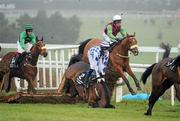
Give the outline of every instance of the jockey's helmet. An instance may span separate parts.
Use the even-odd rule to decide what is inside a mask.
[[[123,18],[119,15],[114,15],[113,17],[113,21],[121,21],[122,19]]]
[[[102,47],[100,48],[109,48],[110,46],[110,45],[107,41],[103,41],[100,46]]]
[[[25,27],[25,31],[32,31],[33,29],[33,28],[32,24],[25,24],[24,29]]]

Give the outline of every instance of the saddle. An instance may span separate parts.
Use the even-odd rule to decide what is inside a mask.
[[[23,54],[20,53],[16,54],[12,59],[10,64],[10,68],[18,68],[20,64],[21,62],[22,64],[22,62],[27,55],[29,56],[31,55],[26,52],[21,53]]]
[[[77,86],[78,85],[82,85],[87,88],[95,82],[96,82],[96,76],[95,71],[92,72],[88,79],[86,79],[86,76],[89,76],[87,75],[89,70],[86,72],[82,72],[76,79]]]

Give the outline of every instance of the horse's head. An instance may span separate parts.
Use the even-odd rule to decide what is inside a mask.
[[[43,40],[43,36],[40,40],[37,36],[36,39],[36,44],[32,47],[31,51],[36,51],[36,53],[38,53],[44,57],[48,56],[47,55],[47,50],[45,46],[45,44]]]
[[[131,35],[127,34],[126,38],[128,41],[128,50],[130,50],[135,56],[138,55],[139,51],[138,50],[138,46],[137,41],[135,37],[135,32],[134,35]]]

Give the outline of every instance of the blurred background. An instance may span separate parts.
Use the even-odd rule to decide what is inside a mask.
[[[169,43],[173,46],[177,46],[180,42],[180,0],[0,0],[0,42],[15,43],[17,40],[20,32],[24,30],[23,27],[25,23],[32,23],[34,27],[34,31],[36,35],[43,36],[47,44],[79,44],[79,42],[83,41],[90,38],[102,38],[102,33],[104,28],[106,24],[110,22],[113,15],[117,14],[121,14],[123,17],[122,25],[130,35],[135,32],[140,46],[158,46],[160,42],[164,42]]]

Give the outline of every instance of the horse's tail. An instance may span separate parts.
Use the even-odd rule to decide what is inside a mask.
[[[68,66],[68,67],[77,62],[82,61],[82,55],[73,55],[70,59]]]
[[[88,39],[80,43],[78,54],[83,54],[84,49],[87,43],[91,40],[93,39]]]
[[[170,54],[171,49],[171,45],[169,45],[169,43],[166,44],[162,42],[160,45],[161,48],[165,50],[165,52],[163,54],[163,58],[162,59],[168,58]]]
[[[145,84],[147,79],[152,72],[153,67],[157,64],[155,63],[153,64],[144,71],[141,77],[141,82],[142,80],[143,84]]]

